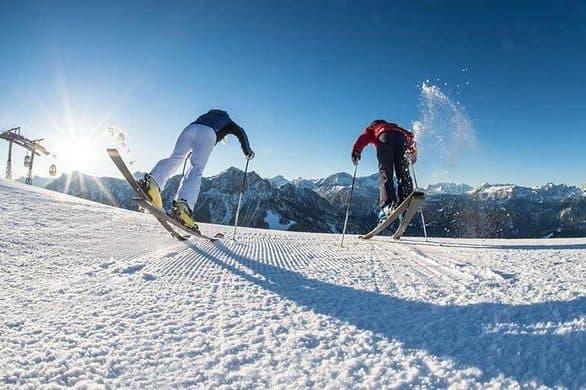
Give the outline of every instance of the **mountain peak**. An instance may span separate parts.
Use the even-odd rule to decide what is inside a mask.
[[[314,182],[320,186],[346,186],[351,185],[352,181],[352,177],[349,173],[343,172],[339,172],[329,176],[324,179],[319,179]]]
[[[232,166],[226,169],[227,170],[222,171],[217,175],[215,176],[228,175],[239,174],[243,172],[243,171],[238,168]]]
[[[278,175],[271,178],[265,179],[267,180],[275,187],[277,188],[287,184],[291,183],[291,182],[281,175]]]

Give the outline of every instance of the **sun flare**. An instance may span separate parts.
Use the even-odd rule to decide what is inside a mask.
[[[56,161],[60,171],[67,172],[76,171],[86,171],[92,167],[92,152],[93,154],[92,142],[90,138],[74,134],[65,137],[59,142],[55,153]]]

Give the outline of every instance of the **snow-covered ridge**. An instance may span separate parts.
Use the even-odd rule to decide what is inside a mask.
[[[562,184],[558,185],[552,183],[548,183],[544,185],[533,187],[526,187],[509,184],[499,185],[495,185],[485,184],[471,191],[470,194],[476,197],[484,199],[490,198],[493,199],[513,198],[518,199],[526,199],[539,202],[550,201],[558,201],[570,198],[586,197],[586,192],[581,188],[574,186],[570,186]]]
[[[344,172],[340,172],[327,177],[322,179],[318,179],[314,181],[315,185],[320,187],[325,186],[330,186],[328,187],[337,186],[347,186],[351,185],[352,179],[352,175]]]
[[[277,188],[290,183],[291,182],[281,175],[277,175],[277,176],[267,179],[271,184],[272,185]]]
[[[586,196],[585,189],[575,186],[570,186],[563,184],[556,185],[552,183],[548,183],[544,185],[532,187],[527,187],[510,184],[490,184],[486,183],[477,187],[473,187],[466,184],[444,183],[430,184],[425,190],[426,194],[430,196],[446,194],[461,195],[470,195],[484,199],[502,199],[506,198],[529,199],[535,201],[556,201],[574,197],[582,197]]]
[[[458,184],[450,182],[443,182],[441,183],[431,184],[426,187],[425,191],[426,195],[430,196],[444,194],[466,194],[472,191],[474,188],[466,184]]]

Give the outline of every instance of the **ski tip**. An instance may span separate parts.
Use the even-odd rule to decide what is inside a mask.
[[[117,149],[115,148],[107,148],[107,153],[111,156],[115,156],[119,155],[119,153]]]

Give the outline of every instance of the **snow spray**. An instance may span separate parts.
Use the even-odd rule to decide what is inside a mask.
[[[115,127],[110,127],[106,130],[114,147],[118,149],[121,154],[128,156],[129,160],[128,165],[131,166],[135,163],[134,158],[130,157],[132,156],[130,149],[128,145],[128,137],[126,133],[122,129]]]
[[[412,127],[422,155],[426,159],[430,158],[437,162],[437,158],[446,173],[449,166],[453,166],[457,164],[460,156],[465,150],[475,145],[475,132],[472,122],[465,109],[459,102],[455,102],[437,86],[426,82],[421,83],[419,108],[420,112],[420,119],[413,122]]]

